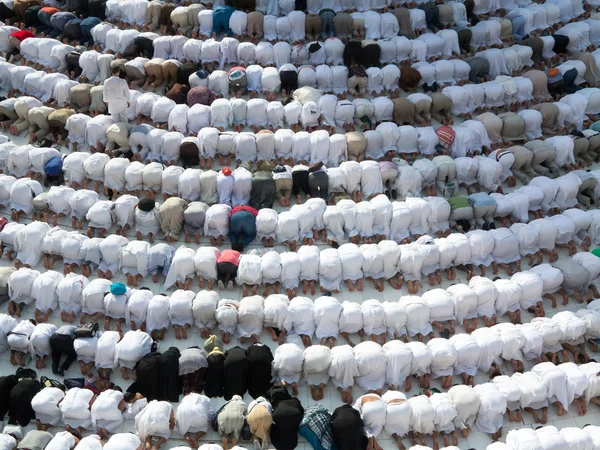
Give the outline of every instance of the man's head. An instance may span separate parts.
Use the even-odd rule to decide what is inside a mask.
[[[232,250],[233,250],[237,251],[241,253],[243,252],[244,248],[243,244],[240,242],[236,242],[231,245]]]
[[[111,68],[111,74],[114,76],[119,76],[120,72],[120,67],[116,65]]]

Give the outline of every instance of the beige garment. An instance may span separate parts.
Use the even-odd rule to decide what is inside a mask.
[[[266,406],[260,404],[253,407],[247,418],[248,425],[251,433],[262,441],[263,445],[269,442],[270,431],[271,425],[273,421],[272,416]]]
[[[365,153],[367,146],[367,140],[362,133],[355,131],[346,133],[346,137],[348,157],[348,161],[357,161],[360,157],[364,158]]]
[[[410,124],[410,123],[414,122],[415,116],[415,105],[409,100],[405,97],[400,97],[392,99],[394,107],[393,112],[393,116],[394,122],[398,125]]]
[[[160,206],[159,213],[161,229],[165,236],[178,240],[182,231],[183,223],[183,213],[187,206],[187,201],[177,197],[172,197],[168,199]]]

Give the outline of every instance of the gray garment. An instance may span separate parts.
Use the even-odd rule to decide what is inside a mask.
[[[590,278],[589,280],[590,275],[588,271],[583,269],[579,264],[575,262],[569,257],[567,258],[560,258],[555,262],[551,263],[552,266],[560,270],[564,276],[564,280],[561,286],[563,288],[569,293],[575,292],[579,292],[589,286]]]
[[[203,202],[197,201],[195,202],[191,202],[185,211],[183,215],[184,219],[184,231],[191,234],[198,233],[202,233],[204,228],[205,218],[206,212],[209,208],[208,204]]]
[[[63,325],[55,331],[55,334],[68,335],[72,337],[75,337],[75,331],[78,327],[77,326],[69,325]]]
[[[218,415],[218,429],[220,437],[233,437],[240,441],[242,429],[244,424],[246,409],[246,404],[241,400],[236,400],[235,398],[240,396],[235,396],[232,400],[227,403]]]
[[[50,432],[44,431],[32,430],[27,433],[23,440],[19,443],[18,448],[20,450],[43,450],[54,436]]]
[[[9,277],[17,270],[12,267],[2,267],[0,270],[0,302],[8,301],[9,297],[8,292],[8,284],[7,284]]]

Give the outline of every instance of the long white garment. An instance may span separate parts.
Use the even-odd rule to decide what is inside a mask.
[[[121,341],[117,345],[115,352],[115,361],[118,361],[120,366],[132,369],[140,359],[151,351],[152,343],[152,339],[148,333],[137,330],[126,332]]]
[[[55,387],[46,387],[36,394],[31,401],[31,406],[35,413],[37,420],[46,425],[56,425],[62,418],[61,410],[59,408],[59,403],[65,398],[65,392]]]
[[[463,385],[455,385],[447,391],[452,401],[456,410],[456,416],[454,420],[454,424],[457,430],[461,430],[467,427],[472,427],[474,423],[481,404],[481,401],[478,395],[472,387]]]
[[[403,387],[407,377],[410,376],[410,373],[412,365],[413,354],[409,347],[401,341],[397,340],[391,340],[382,346],[382,349],[386,357],[386,382],[390,387],[399,388]]]
[[[314,325],[316,328],[315,333],[318,339],[333,337],[337,337],[339,330],[339,320],[343,307],[334,297],[320,297],[315,300],[313,312],[314,316]]]
[[[382,396],[382,400],[386,403],[386,419],[384,428],[387,433],[391,435],[396,435],[399,437],[403,437],[407,435],[410,429],[411,418],[412,414],[412,409],[410,404],[407,400],[406,395],[400,392],[389,390]]]
[[[386,359],[384,351],[380,345],[371,341],[364,341],[354,347],[354,353],[357,361],[359,374],[355,379],[356,382],[364,391],[382,389],[386,379],[385,375],[386,369]]]
[[[52,336],[56,330],[56,325],[51,324],[47,323],[38,323],[33,331],[29,339],[31,341],[31,345],[36,356],[46,356],[51,353],[50,344],[50,336]]]
[[[194,325],[199,328],[206,328],[211,329],[216,326],[215,312],[219,301],[219,295],[217,292],[213,291],[202,290],[196,294],[192,304],[192,312],[194,320]]]
[[[383,429],[386,421],[386,403],[378,394],[366,394],[365,395],[357,399],[353,406],[356,410],[360,412],[362,418],[365,426],[364,430],[367,437],[374,437],[379,435]]]
[[[330,348],[324,345],[313,345],[305,349],[303,353],[304,357],[303,372],[303,376],[306,382],[310,386],[318,386],[321,384],[327,384],[329,380],[329,369],[331,362],[331,352]]]
[[[312,300],[307,297],[294,297],[290,302],[287,315],[284,324],[284,329],[289,333],[294,333],[300,335],[312,336],[315,330],[314,311],[314,305]]]
[[[430,309],[427,303],[418,296],[408,295],[410,296],[402,296],[399,301],[406,311],[407,315],[407,319],[406,326],[408,334],[412,337],[418,334],[426,335],[432,332],[432,328],[430,318]]]
[[[434,424],[432,419],[434,415],[434,409],[428,397],[424,395],[419,395],[410,398],[408,401],[411,409],[411,413],[410,427],[413,432],[429,435],[433,433],[434,429]]]
[[[331,351],[331,360],[328,374],[331,378],[332,384],[336,387],[346,389],[353,386],[355,377],[359,375],[358,364],[352,348],[348,345],[343,345],[341,346],[335,346]]]
[[[119,407],[121,402],[123,401],[123,392],[110,389],[100,393],[96,398],[91,408],[92,422],[98,427],[106,430],[111,433],[116,431],[124,421],[123,414]]]
[[[104,369],[115,369],[116,367],[115,353],[117,345],[121,338],[118,332],[114,331],[107,331],[102,333],[97,342],[95,357],[96,367]]]
[[[142,440],[149,436],[161,437],[169,440],[171,434],[171,430],[169,425],[170,417],[173,412],[173,408],[169,402],[153,400],[135,417],[135,426],[138,437]]]
[[[304,354],[303,350],[295,343],[286,343],[279,346],[274,353],[273,370],[276,377],[282,382],[287,384],[298,383],[303,369]]]
[[[507,405],[506,399],[495,387],[492,383],[485,383],[474,386],[474,389],[480,398],[481,404],[477,415],[476,426],[479,431],[486,433],[496,433],[502,426],[503,416],[506,411]]]
[[[214,416],[215,412],[211,399],[203,395],[196,393],[191,393],[184,396],[177,408],[175,416],[178,432],[184,435],[188,433],[208,432],[210,428],[210,422]]]
[[[92,425],[92,420],[90,408],[90,402],[95,394],[91,390],[79,388],[73,388],[68,390],[63,400],[59,406],[62,416],[62,420],[64,424],[76,428],[80,427],[85,428],[90,428]]]

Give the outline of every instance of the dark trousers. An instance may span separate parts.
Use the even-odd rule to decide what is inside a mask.
[[[217,264],[218,280],[224,282],[222,283],[227,283],[227,281],[232,281],[234,284],[237,273],[238,268],[236,265],[229,262],[222,262]],[[227,275],[229,275],[229,280],[227,280]]]
[[[68,335],[58,334],[54,334],[49,339],[49,344],[51,349],[52,367],[53,371],[61,368],[63,371],[68,369],[72,363],[76,361],[77,355],[74,349],[74,338]],[[66,358],[60,367],[60,361],[63,354],[67,357]]]
[[[245,247],[253,241],[256,236],[256,219],[254,215],[247,211],[239,211],[232,215],[230,221],[229,236],[232,243],[242,242],[240,243]]]
[[[292,191],[293,195],[300,195],[300,190],[305,194],[310,194],[309,177],[309,171],[305,170],[292,171],[292,178],[293,182]]]

